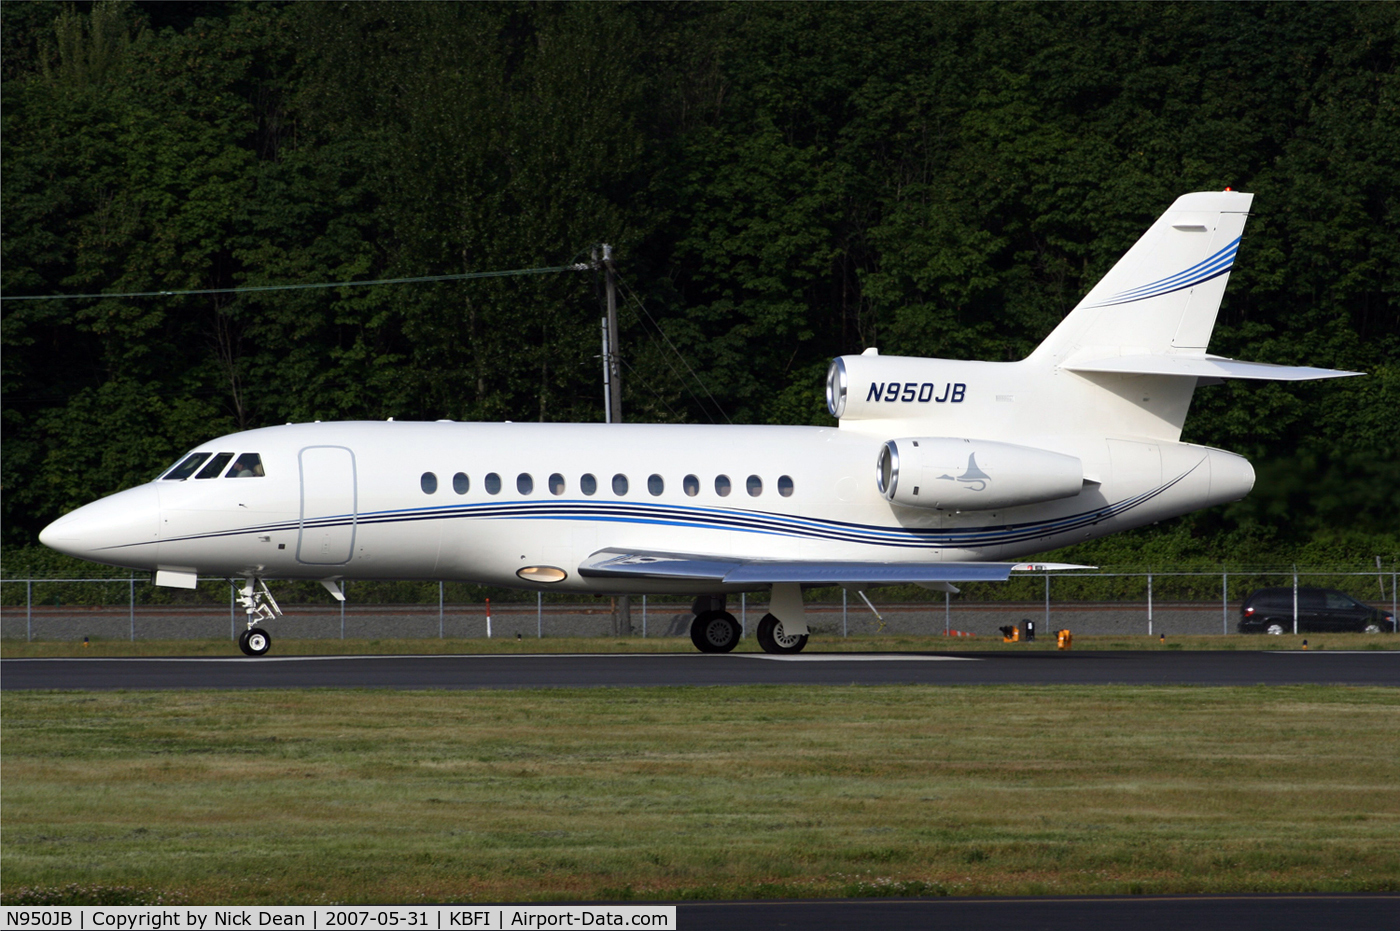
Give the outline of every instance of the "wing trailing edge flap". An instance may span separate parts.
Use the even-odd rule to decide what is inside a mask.
[[[759,560],[735,557],[628,551],[607,549],[596,552],[579,566],[579,575],[594,578],[638,579],[716,582],[728,584],[759,584],[792,583],[829,585],[850,584],[936,584],[939,589],[950,582],[1006,581],[1012,571],[1046,571],[1094,568],[1069,564],[968,562],[900,563],[835,560]]]
[[[1146,354],[1092,359],[1083,361],[1071,360],[1062,366],[1070,371],[1096,373],[1158,375],[1221,379],[1239,379],[1285,381],[1297,381],[1356,376],[1365,373],[1300,366],[1291,366],[1234,360],[1214,355],[1160,354]]]

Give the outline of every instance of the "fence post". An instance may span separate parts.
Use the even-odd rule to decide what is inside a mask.
[[[1153,633],[1153,600],[1152,575],[1149,571],[1147,575],[1147,618],[1148,626],[1147,633],[1150,638]]]
[[[644,640],[647,636],[647,595],[642,595],[642,611],[643,633]]]
[[[1228,635],[1228,572],[1222,572],[1222,635]]]
[[[842,610],[843,632],[843,637],[848,637],[847,608],[847,591],[843,586],[842,591]]]
[[[746,620],[746,593],[741,593],[741,639],[745,638],[747,629]]]
[[[444,640],[444,582],[440,580],[439,585],[439,638]]]
[[[134,572],[132,572],[129,579],[129,606],[130,640],[134,643],[134,617],[135,613],[134,608]]]
[[[26,579],[26,585],[27,599],[26,610],[27,642],[32,642],[32,579]]]
[[[1392,573],[1392,608],[1393,628],[1400,627],[1400,612],[1397,611],[1397,600],[1396,589],[1397,573],[1393,568]]]
[[[542,591],[537,591],[537,639],[542,639]],[[644,626],[645,624],[645,602],[643,612]]]
[[[1050,630],[1050,575],[1048,571],[1045,574],[1045,602],[1044,627],[1047,634]]]
[[[229,579],[230,591],[230,600],[229,604],[230,610],[230,640],[236,640],[235,605],[235,595],[236,587],[233,579]]]
[[[340,639],[345,640],[345,617],[346,605],[348,598],[348,580],[342,582],[342,593],[343,597],[340,602]]]
[[[945,637],[950,636],[950,605],[951,593],[945,589]]]

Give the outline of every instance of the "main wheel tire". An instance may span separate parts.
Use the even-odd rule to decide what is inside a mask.
[[[1271,621],[1265,625],[1264,633],[1268,635],[1280,636],[1286,632],[1284,626],[1281,622]]]
[[[239,633],[237,640],[238,648],[246,655],[250,655],[247,644],[248,636],[248,630],[246,629]]]
[[[250,656],[263,656],[269,651],[271,644],[271,636],[265,631],[256,627],[248,630],[240,640],[240,646],[244,653]]]
[[[707,611],[697,616],[691,624],[691,640],[702,653],[726,653],[732,651],[741,638],[741,629],[739,623],[731,614],[721,611]]]
[[[772,654],[795,654],[801,652],[807,644],[809,638],[807,634],[797,635],[785,633],[782,621],[772,614],[766,614],[760,621],[755,633],[758,643],[765,652]]]

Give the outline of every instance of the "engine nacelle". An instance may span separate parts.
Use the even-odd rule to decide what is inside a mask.
[[[972,373],[985,368],[989,363],[952,361],[936,359],[863,354],[838,357],[829,365],[826,388],[828,411],[840,421],[857,421],[921,418],[933,415],[945,405],[959,407],[967,400]]]
[[[1082,462],[1075,457],[1040,449],[993,441],[940,437],[890,439],[882,448],[877,463],[877,486],[886,499],[902,505],[943,510],[983,510],[1031,504],[1077,495],[1084,485]]]

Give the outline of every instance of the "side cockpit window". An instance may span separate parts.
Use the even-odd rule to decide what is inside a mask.
[[[255,477],[263,477],[265,474],[260,455],[256,453],[241,453],[230,468],[225,477],[232,478]]]
[[[182,481],[190,477],[212,453],[206,452],[194,453],[187,457],[163,476],[163,480]]]

